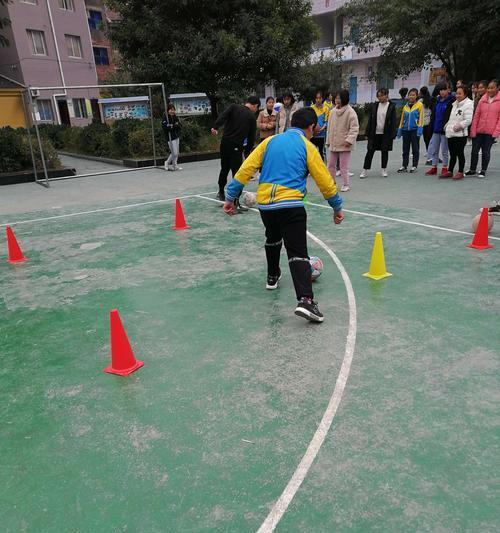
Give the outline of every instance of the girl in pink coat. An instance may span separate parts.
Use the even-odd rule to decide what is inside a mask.
[[[479,178],[484,178],[489,164],[491,148],[494,142],[500,135],[500,105],[499,82],[493,79],[488,85],[487,91],[479,102],[475,112],[471,128],[471,135],[473,142],[472,149],[470,170],[465,173],[469,176],[476,175],[476,172],[479,156],[480,149],[482,153],[482,161],[481,170],[478,175]]]

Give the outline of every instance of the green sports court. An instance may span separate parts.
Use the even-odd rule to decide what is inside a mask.
[[[345,221],[334,227],[330,209],[311,180],[307,207],[311,254],[322,258],[325,270],[313,287],[326,321],[319,326],[294,317],[294,294],[290,275],[286,269],[279,290],[266,292],[263,226],[256,211],[228,218],[215,198],[218,161],[185,164],[182,172],[170,173],[159,169],[53,181],[49,190],[32,183],[0,188],[0,226],[11,226],[28,261],[17,265],[8,264],[5,240],[0,252],[0,408],[1,412],[0,529],[5,532],[272,532],[481,532],[499,532],[499,346],[500,218],[489,235],[493,249],[481,251],[465,247],[472,241],[471,219],[500,196],[500,150],[495,145],[488,179],[442,180],[419,173],[379,177],[375,169],[365,181],[358,178],[366,144],[359,143],[352,165],[351,191],[344,194]],[[118,309],[136,357],[146,364],[127,378],[102,372],[110,361],[109,310]],[[387,269],[393,276],[377,282],[366,278],[375,235],[382,231]],[[175,197],[181,199],[189,230],[172,231]],[[93,161],[68,161],[83,171],[99,170]],[[397,142],[389,167],[397,169],[400,150]]]

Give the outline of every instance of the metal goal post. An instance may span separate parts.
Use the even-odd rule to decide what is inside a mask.
[[[32,154],[33,165],[35,169],[35,182],[47,188],[50,188],[50,181],[76,178],[127,172],[157,168],[156,143],[154,129],[154,121],[152,103],[152,87],[161,87],[164,109],[166,113],[167,101],[165,87],[163,83],[130,83],[124,84],[89,85],[77,86],[30,86],[27,91],[28,95],[30,111],[36,134],[43,170],[44,178],[39,178],[36,172],[36,163],[34,154]],[[147,87],[149,99],[149,110],[151,125],[151,135],[153,151],[153,165],[138,168],[117,170],[79,174],[62,178],[49,178],[39,128],[39,121],[36,116],[34,104],[34,94],[39,94],[44,91],[65,91],[61,95],[65,95],[67,90],[105,89],[108,88],[124,88],[127,87]]]

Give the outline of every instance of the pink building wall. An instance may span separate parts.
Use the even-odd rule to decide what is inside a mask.
[[[58,0],[38,0],[37,4],[26,3],[19,0],[15,1],[0,9],[11,21],[11,26],[6,36],[10,41],[10,46],[1,50],[0,72],[28,86],[97,85],[97,78],[84,0],[74,0],[74,11],[63,10],[59,6]],[[33,55],[31,44],[27,33],[27,29],[44,31],[47,55],[41,56]],[[67,97],[62,96],[58,99],[67,99],[71,108],[73,98],[82,98],[91,99],[100,97],[97,88],[88,90],[67,90]],[[82,58],[69,58],[65,36],[66,34],[80,37]],[[63,91],[41,91],[40,99],[51,99],[53,108],[57,107],[52,96]],[[60,56],[60,64],[57,57],[55,43],[49,15],[49,4],[52,14],[53,24]],[[71,123],[77,125],[89,123],[91,118],[71,118]],[[53,109],[55,118],[58,113]]]

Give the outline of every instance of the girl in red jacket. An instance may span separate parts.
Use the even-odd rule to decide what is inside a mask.
[[[494,142],[500,135],[500,103],[499,84],[498,80],[491,80],[488,86],[487,91],[478,103],[474,116],[471,129],[471,136],[473,140],[470,170],[465,173],[469,176],[476,175],[476,172],[479,156],[480,149],[482,153],[482,161],[481,170],[478,175],[479,178],[484,178],[489,165],[491,148]]]

